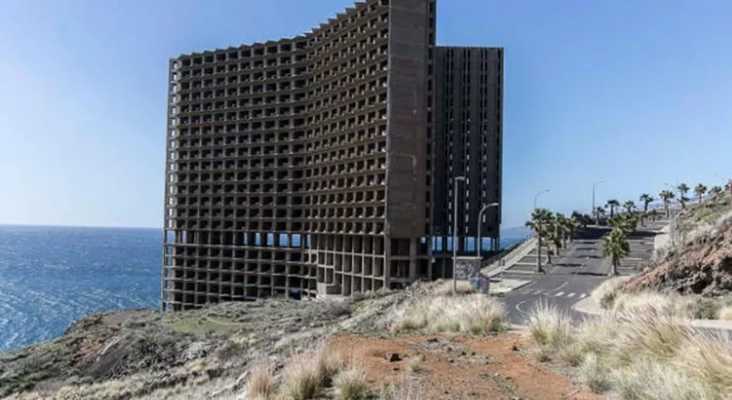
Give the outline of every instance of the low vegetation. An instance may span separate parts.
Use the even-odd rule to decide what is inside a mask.
[[[555,308],[540,305],[532,311],[528,326],[530,334],[542,361],[558,361],[570,365],[588,387],[597,393],[614,392],[624,399],[725,399],[732,390],[732,340],[729,335],[716,335],[700,332],[681,325],[666,306],[647,301],[642,307],[629,307],[615,313],[607,313],[600,318],[569,326],[568,319]]]
[[[399,332],[422,331],[442,333],[468,333],[478,335],[505,331],[509,327],[505,321],[505,312],[502,304],[484,294],[466,294],[457,296],[447,295],[438,295],[418,298],[410,302],[400,312],[393,330]]]
[[[617,277],[607,280],[592,292],[591,297],[593,301],[606,311],[614,313],[623,312],[631,310],[648,308],[661,310],[665,313],[681,319],[724,320],[732,320],[732,296],[712,297],[690,296],[661,293],[649,290],[633,293],[626,293],[621,290],[623,285],[631,279],[630,277]]]

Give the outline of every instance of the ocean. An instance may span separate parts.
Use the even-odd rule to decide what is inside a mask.
[[[67,227],[0,226],[0,352],[33,344],[60,336],[74,322],[95,311],[110,311],[135,308],[158,308],[160,304],[162,249],[162,231],[156,229]],[[508,238],[501,241],[502,248],[516,243],[519,239]]]

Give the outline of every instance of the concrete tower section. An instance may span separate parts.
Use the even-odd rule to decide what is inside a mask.
[[[464,176],[466,180],[458,183],[457,220],[458,254],[474,253],[466,249],[466,238],[477,238],[479,226],[481,237],[489,242],[487,250],[498,250],[500,235],[502,184],[502,146],[503,48],[437,47],[435,59],[436,74],[435,111],[437,118],[435,126],[436,141],[433,221],[437,260],[450,256],[453,231],[454,177]],[[499,202],[499,207],[490,207],[485,210],[482,223],[478,223],[478,215],[483,206]]]
[[[445,85],[437,83],[435,32],[435,0],[368,0],[354,5],[307,34],[292,38],[179,56],[170,61],[162,305],[165,310],[189,309],[214,302],[249,300],[281,295],[301,298],[403,287],[419,278],[430,279],[450,272],[444,265],[435,270],[431,248],[435,217],[433,202],[446,194],[438,191],[450,176],[442,170],[446,155],[435,129],[444,119],[435,110],[441,104],[434,91]]]

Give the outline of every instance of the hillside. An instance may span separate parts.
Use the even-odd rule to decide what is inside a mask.
[[[470,294],[449,296],[449,282],[416,283],[405,291],[375,293],[355,299],[307,301],[277,299],[248,303],[233,303],[210,306],[202,310],[173,313],[140,310],[90,315],[69,328],[63,337],[38,345],[0,355],[0,397],[14,399],[234,399],[251,398],[251,390],[266,390],[261,399],[276,398],[359,398],[344,395],[344,387],[364,387],[371,399],[437,398],[444,399],[479,398],[582,399],[595,397],[578,391],[568,380],[524,356],[522,348],[529,343],[523,334],[507,330],[501,304],[484,295]],[[335,371],[313,384],[311,395],[293,394],[293,388],[303,389],[303,374],[313,362],[331,366],[322,371]],[[351,365],[329,361],[338,354]],[[262,375],[262,366],[267,366],[267,374]],[[272,395],[276,384],[278,397]]]
[[[654,267],[623,285],[621,289],[628,292],[636,292],[647,289],[668,293],[691,294],[707,296],[719,296],[732,293],[732,200],[729,193],[725,192],[699,204],[690,205],[676,217],[670,230],[669,248],[665,255]]]

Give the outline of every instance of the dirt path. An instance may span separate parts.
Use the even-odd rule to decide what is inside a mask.
[[[517,334],[503,334],[495,337],[481,338],[445,338],[438,336],[418,336],[386,339],[351,336],[338,336],[330,342],[329,347],[343,355],[352,356],[365,367],[370,382],[375,386],[395,382],[412,386],[412,393],[417,390],[421,393],[420,400],[435,399],[445,400],[462,399],[538,399],[542,400],[577,399],[600,399],[603,398],[580,390],[572,385],[568,379],[550,371],[515,350],[525,345],[525,339]],[[389,355],[393,361],[388,360]]]

